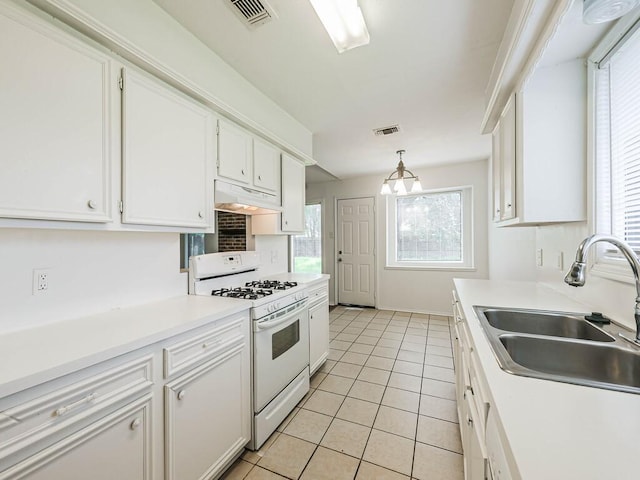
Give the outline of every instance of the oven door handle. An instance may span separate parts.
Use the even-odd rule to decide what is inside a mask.
[[[256,322],[256,331],[264,330],[268,330],[284,323],[290,322],[292,318],[296,317],[300,310],[298,310],[292,315],[290,314],[276,320],[271,320],[267,322]]]
[[[274,327],[285,323],[291,320],[291,315],[290,317],[289,315],[284,318],[276,320],[264,322],[258,322],[256,325],[257,330],[269,330],[269,329]]]

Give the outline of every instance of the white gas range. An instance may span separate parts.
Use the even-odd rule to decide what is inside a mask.
[[[251,304],[252,334],[252,380],[254,421],[250,448],[258,449],[309,390],[309,330],[306,288],[293,282],[283,282],[259,279],[260,255],[256,252],[224,252],[191,257],[189,264],[189,294],[231,297]]]

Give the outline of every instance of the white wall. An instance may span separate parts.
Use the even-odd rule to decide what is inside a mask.
[[[180,274],[179,255],[179,235],[173,233],[105,232],[26,229],[0,229],[0,331],[31,327],[35,325],[102,312],[110,309],[135,305],[187,293],[187,279],[185,274]],[[44,294],[32,295],[33,272],[35,268],[49,268],[49,289]]]
[[[385,270],[386,240],[386,200],[379,192],[384,175],[366,176],[338,181],[307,185],[307,199],[311,201],[323,200],[325,209],[323,243],[324,259],[324,272],[331,274],[330,287],[330,303],[336,303],[335,260],[335,208],[337,198],[375,197],[376,213],[376,285],[376,304],[377,308],[446,314],[450,314],[452,279],[456,277],[475,278],[488,278],[488,248],[487,231],[488,227],[487,190],[487,160],[421,169],[411,169],[415,174],[419,176],[424,189],[430,189],[468,185],[473,185],[475,239],[474,252],[476,270],[471,272],[423,270]]]
[[[634,311],[636,293],[635,284],[606,279],[593,273],[587,272],[585,286],[577,288],[566,285],[563,280],[566,272],[575,258],[576,248],[583,239],[591,233],[586,222],[538,227],[536,233],[536,248],[543,248],[543,256],[545,260],[543,267],[537,269],[537,280],[544,283],[566,295],[579,301],[590,307],[590,311],[598,311],[635,330]],[[564,252],[564,268],[561,270],[556,267],[556,260],[558,252]]]
[[[261,267],[259,272],[261,277],[265,277],[272,274],[286,272],[289,270],[288,265],[288,241],[289,237],[286,235],[259,235],[254,237],[254,250],[261,253]]]
[[[537,275],[535,262],[536,232],[535,227],[497,227],[491,216],[493,211],[492,171],[489,167],[488,178],[488,208],[489,216],[487,220],[489,224],[488,232],[489,278],[493,280],[510,280],[535,281]],[[492,159],[488,162],[491,164]]]

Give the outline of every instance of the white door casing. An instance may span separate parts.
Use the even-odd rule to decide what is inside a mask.
[[[365,306],[375,306],[375,288],[374,284],[375,272],[375,248],[374,241],[375,223],[374,200],[373,196],[364,198],[344,199],[337,200],[337,212],[338,234],[336,243],[338,267],[338,303]]]

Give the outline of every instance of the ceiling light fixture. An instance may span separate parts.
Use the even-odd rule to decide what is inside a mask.
[[[361,10],[358,4],[357,0],[310,0],[312,5],[339,53],[357,47],[369,44],[370,38]]]
[[[397,167],[384,181],[380,193],[383,195],[389,195],[395,192],[398,195],[407,195],[407,190],[405,180],[414,180],[411,189],[411,193],[418,193],[422,191],[422,187],[418,177],[413,174],[410,170],[406,169],[402,160],[402,156],[405,152],[405,150],[399,150],[396,152],[399,156],[399,162]],[[389,183],[395,180],[393,192]]]
[[[583,5],[583,21],[587,24],[597,24],[607,22],[622,17],[640,4],[640,0],[584,0]]]

